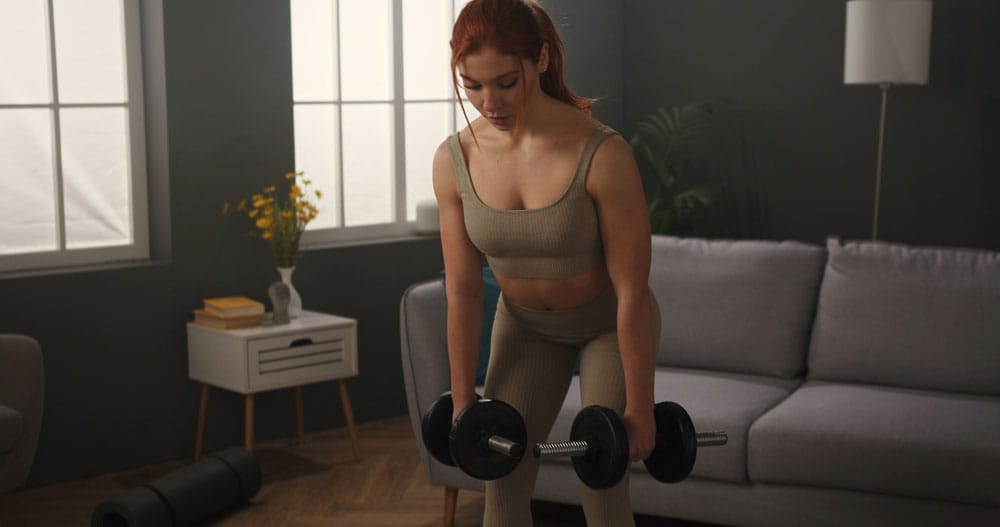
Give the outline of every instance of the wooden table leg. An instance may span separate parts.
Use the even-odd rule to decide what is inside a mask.
[[[443,521],[444,527],[453,527],[454,525],[457,502],[458,489],[455,487],[445,487],[444,512]]]
[[[201,456],[204,444],[204,433],[206,420],[207,408],[210,385],[202,383],[201,391],[197,427],[194,460],[195,462],[199,461]]]
[[[298,442],[304,442],[304,424],[303,405],[302,386],[297,386],[295,388],[296,421]]]
[[[346,385],[343,379],[338,379],[341,400],[347,424],[349,436],[350,436],[355,457],[357,460],[361,460],[362,456],[358,440],[353,413],[347,390]]]
[[[254,419],[254,394],[250,393],[245,395],[245,449],[249,452],[253,451]]]

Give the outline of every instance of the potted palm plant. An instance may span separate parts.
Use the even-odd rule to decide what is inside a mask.
[[[637,131],[629,141],[643,177],[652,231],[661,234],[741,237],[761,235],[766,223],[753,180],[750,176],[750,162],[742,136],[740,120],[727,103],[697,102],[669,108],[659,108],[637,124]]]

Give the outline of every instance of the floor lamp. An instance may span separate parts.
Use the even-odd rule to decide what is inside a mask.
[[[881,102],[872,233],[872,239],[877,240],[883,157],[883,150],[888,89],[891,85],[910,84],[922,85],[928,82],[929,59],[932,11],[932,0],[848,0],[846,12],[844,84],[878,84],[881,89]]]

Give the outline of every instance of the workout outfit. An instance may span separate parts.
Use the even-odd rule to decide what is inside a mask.
[[[626,403],[625,382],[617,335],[617,298],[610,284],[602,293],[582,306],[561,310],[538,310],[519,306],[506,300],[501,293],[493,328],[491,352],[483,396],[507,402],[520,412],[526,422],[528,446],[545,441],[567,393],[579,355],[582,407],[599,404],[622,414]],[[538,209],[502,210],[486,206],[476,194],[457,134],[446,141],[459,184],[466,228],[473,244],[485,255],[496,275],[527,278],[569,278],[603,265],[604,255],[596,207],[584,187],[594,153],[604,139],[617,132],[602,126],[589,137],[567,191],[556,203]],[[527,453],[514,471],[503,479],[486,482],[485,526],[531,526],[530,504],[540,461]],[[628,474],[615,486],[598,492],[580,483],[582,503],[589,526],[633,526]],[[651,291],[655,343],[659,340],[659,310]]]

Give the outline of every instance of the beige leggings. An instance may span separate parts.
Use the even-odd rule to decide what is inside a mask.
[[[491,353],[484,390],[485,397],[505,401],[519,411],[525,420],[529,447],[519,466],[509,475],[499,480],[487,482],[484,526],[522,527],[532,525],[530,506],[539,464],[531,453],[530,445],[545,441],[570,385],[578,354],[580,358],[580,388],[583,407],[596,404],[608,407],[621,414],[625,405],[625,384],[617,337],[617,300],[610,285],[599,297],[582,306],[566,310],[550,311],[534,310],[515,305],[500,298],[493,328]],[[589,526],[634,526],[629,495],[629,478],[627,472],[622,481],[610,489],[594,490],[580,483],[583,509]],[[660,316],[657,303],[650,292],[653,307],[654,343],[659,341]]]

